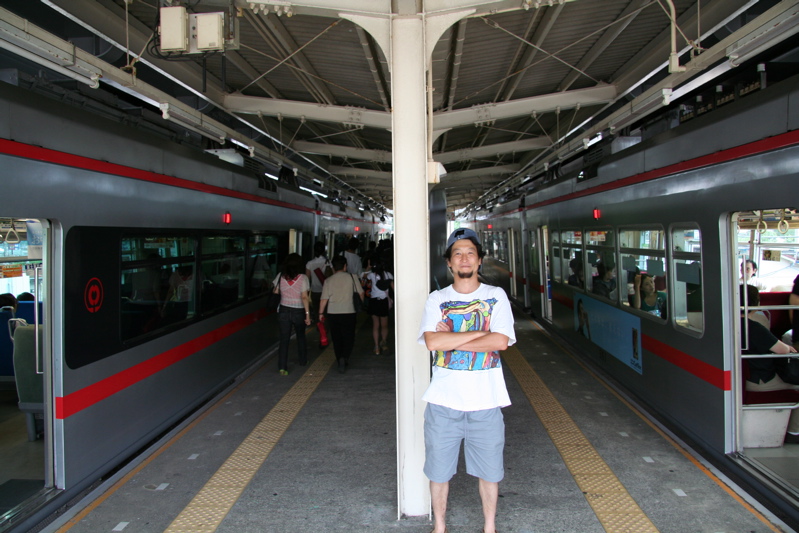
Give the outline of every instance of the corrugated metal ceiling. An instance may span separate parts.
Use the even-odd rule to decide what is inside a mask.
[[[617,96],[629,90],[644,76],[668,60],[670,19],[667,0],[589,0],[534,2],[528,11],[520,0],[516,10],[467,18],[445,31],[433,52],[434,111],[442,112],[615,84]],[[196,0],[184,3],[192,13],[228,11],[238,20],[240,48],[206,55],[163,54],[156,58],[159,6],[182,3],[144,0],[50,0],[45,3],[55,6],[103,34],[120,41],[127,11],[128,31],[152,38],[143,57],[193,88],[203,90],[176,69],[180,62],[190,61],[195,71],[203,73],[206,93],[221,109],[225,106],[218,95],[239,93],[267,99],[364,108],[385,112],[390,104],[390,74],[384,53],[367,32],[329,10],[283,17],[260,9],[263,0],[253,4],[239,0]],[[607,102],[574,106],[565,101],[560,109],[522,113],[481,124],[461,124],[435,139],[433,157],[455,151],[543,137],[547,146],[519,150],[491,149],[460,159],[449,154],[448,174],[439,186],[447,191],[450,212],[476,201],[484,191],[523,171],[531,162],[556,149],[564,134],[597,114]],[[353,149],[391,151],[391,134],[386,128],[355,128],[310,115],[272,114],[240,115],[278,141],[258,141],[271,148],[283,142],[286,155],[296,150],[376,202],[391,208],[390,156],[362,156]],[[727,0],[673,0],[678,26],[690,39],[697,39],[696,14],[700,8],[703,30],[723,21],[736,20],[734,14],[752,1]],[[172,83],[174,95],[199,108],[203,104]],[[38,6],[39,16],[29,16],[35,24],[55,13],[49,8]],[[300,8],[313,2],[275,2]],[[11,9],[20,2],[0,0]],[[309,142],[328,146],[308,149]],[[504,167],[504,172],[492,173],[494,167]],[[765,2],[759,12],[776,2]],[[680,48],[685,47],[685,38],[679,37]]]

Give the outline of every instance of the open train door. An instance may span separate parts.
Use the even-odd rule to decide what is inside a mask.
[[[4,457],[0,464],[0,528],[17,523],[36,509],[55,487],[54,458],[53,392],[52,319],[50,315],[52,288],[48,280],[52,280],[52,226],[47,220],[0,216],[0,294],[17,296],[19,301],[10,306],[4,299],[0,313],[0,457]]]
[[[549,234],[548,227],[545,225],[540,227],[535,231],[530,232],[531,241],[530,242],[531,278],[530,282],[532,291],[533,305],[534,312],[541,318],[551,322],[552,315],[550,281],[549,243],[548,245]]]
[[[794,288],[799,282],[799,210],[792,208],[773,208],[732,213],[731,222],[729,281],[732,285],[733,309],[731,329],[736,347],[730,359],[733,370],[732,389],[735,409],[730,410],[733,418],[728,424],[728,450],[732,451],[749,466],[779,487],[786,487],[793,495],[799,490],[799,482],[795,466],[799,457],[799,446],[796,442],[799,429],[799,397],[791,390],[799,380],[787,358],[799,359],[793,348],[799,346],[799,336],[794,329],[794,315],[799,312]],[[740,320],[745,315],[749,320]]]

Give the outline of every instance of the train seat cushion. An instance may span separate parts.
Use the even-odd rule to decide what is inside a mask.
[[[742,364],[742,402],[744,405],[767,404],[799,403],[799,391],[793,390],[783,390],[759,392],[760,391],[746,391],[746,381],[749,375],[749,371],[747,361],[743,359]]]

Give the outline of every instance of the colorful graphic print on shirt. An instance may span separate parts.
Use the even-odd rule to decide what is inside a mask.
[[[490,331],[491,315],[497,299],[493,298],[486,300],[474,300],[470,302],[449,301],[441,303],[442,320],[448,324],[453,332],[478,331]],[[476,352],[456,350],[435,352],[435,366],[456,370],[484,370],[501,367],[499,351],[483,352]]]

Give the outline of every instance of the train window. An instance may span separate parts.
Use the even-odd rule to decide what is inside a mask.
[[[787,208],[740,212],[736,214],[738,267],[736,273],[739,284],[743,282],[744,272],[746,276],[746,283],[755,286],[762,292],[791,292],[796,274],[795,267],[799,262],[799,229],[795,222],[795,209]]]
[[[554,281],[562,282],[563,276],[563,265],[560,242],[560,233],[557,231],[551,231],[550,234],[551,243],[550,250],[550,268],[551,276]]]
[[[567,279],[568,285],[575,287],[582,288],[585,286],[582,244],[582,231],[576,230],[562,231],[561,236],[563,256],[563,278]]]
[[[697,332],[703,332],[703,299],[701,261],[701,234],[699,228],[682,226],[672,228],[671,232],[673,287],[670,293],[675,324],[680,327]]]
[[[508,236],[506,232],[502,231],[496,233],[497,249],[497,254],[496,256],[499,261],[509,264],[510,263],[509,252],[508,240]]]
[[[201,241],[201,266],[203,277],[202,312],[206,314],[244,299],[245,293],[245,275],[244,262],[246,241],[244,237],[238,236],[212,235],[203,237]]]
[[[592,293],[617,302],[618,295],[616,273],[615,242],[615,232],[611,229],[603,229],[601,230],[592,230],[585,233],[587,261],[590,273],[586,280]]]
[[[620,230],[619,235],[619,242],[621,257],[621,271],[626,287],[626,297],[621,298],[623,304],[661,318],[666,319],[668,314],[668,302],[667,293],[668,283],[665,265],[665,232],[661,229],[647,229],[631,228]]]
[[[261,234],[251,236],[247,263],[247,271],[250,277],[250,282],[248,285],[248,296],[256,296],[269,291],[273,280],[277,275],[278,265],[278,257],[279,241],[277,235]]]
[[[187,318],[196,312],[193,296],[194,288],[188,280],[193,279],[196,239],[188,236],[164,235],[134,235],[122,237],[120,249],[122,263],[120,279],[122,303],[120,330],[122,340],[126,341]],[[186,278],[181,284],[177,281],[181,274]]]

